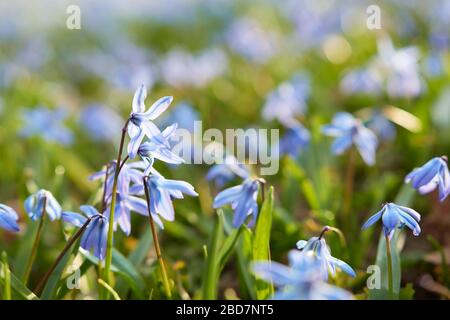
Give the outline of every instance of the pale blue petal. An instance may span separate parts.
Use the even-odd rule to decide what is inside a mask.
[[[160,116],[170,105],[173,99],[173,97],[169,96],[165,96],[156,101],[149,109],[149,110],[145,112],[145,117],[150,120],[153,120]]]

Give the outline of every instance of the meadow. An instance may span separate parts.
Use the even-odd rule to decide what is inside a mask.
[[[450,299],[450,176],[448,166],[450,144],[450,2],[445,0],[413,1],[205,0],[133,1],[40,1],[0,3],[0,298],[4,300],[177,299],[239,300],[291,299],[295,300]]]

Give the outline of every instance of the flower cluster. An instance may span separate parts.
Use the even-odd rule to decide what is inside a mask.
[[[302,251],[292,250],[289,254],[289,267],[274,261],[268,262],[255,262],[253,265],[253,270],[257,276],[269,282],[273,282],[278,289],[273,298],[279,300],[349,300],[353,299],[352,293],[333,285],[327,284],[324,279],[322,264],[321,259],[312,251]]]

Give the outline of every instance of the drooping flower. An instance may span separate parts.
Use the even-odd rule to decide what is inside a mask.
[[[355,271],[345,262],[332,256],[330,250],[327,245],[323,237],[323,233],[327,230],[326,226],[320,237],[313,237],[308,240],[309,241],[301,240],[297,242],[297,248],[305,252],[310,251],[314,253],[319,261],[320,261],[320,265],[324,279],[324,280],[328,279],[328,273],[330,273],[334,276],[336,273],[336,268],[340,269],[349,275],[355,278],[356,274]]]
[[[225,37],[230,48],[234,51],[250,61],[258,63],[264,63],[267,61],[278,51],[280,38],[279,34],[272,31],[266,30],[262,27],[258,21],[250,18],[239,18],[232,22],[230,26],[225,33]],[[248,45],[250,43],[253,45]]]
[[[88,205],[84,205],[79,208],[83,212],[85,216],[74,212],[70,212],[66,211],[62,213],[62,219],[67,222],[79,228],[80,228],[86,223],[88,218],[91,219],[84,232],[81,238],[80,246],[87,251],[93,250],[94,256],[101,260],[105,259],[107,239],[108,227],[109,224],[107,216],[101,214],[93,207]]]
[[[150,204],[150,211],[155,222],[157,222],[160,227],[163,228],[163,224],[159,216],[169,221],[173,221],[175,217],[175,213],[172,201],[173,198],[178,199],[182,199],[184,194],[191,196],[199,196],[192,185],[184,181],[167,179],[158,174],[153,174],[148,177],[145,187],[149,190]]]
[[[302,151],[308,146],[311,138],[309,131],[301,125],[299,124],[291,128],[288,128],[286,132],[280,141],[280,146],[279,151],[281,155],[285,154],[289,155],[294,158],[297,158]]]
[[[41,218],[45,207],[45,213],[50,220],[60,219],[62,210],[60,205],[51,193],[52,192],[42,189],[41,189],[27,198],[24,203],[25,210],[29,216],[33,221]]]
[[[117,223],[123,232],[128,236],[131,232],[131,211],[133,211],[144,216],[148,216],[148,212],[147,205],[145,200],[130,194],[122,194],[118,193],[116,198],[115,211],[115,223]],[[108,213],[110,206],[108,206],[107,211]]]
[[[277,300],[350,300],[354,297],[347,291],[324,282],[322,273],[320,260],[310,251],[305,252],[292,250],[289,254],[289,267],[274,261],[268,262],[257,262],[253,263],[252,268],[255,274],[266,281],[273,282],[278,289],[273,298]]]
[[[128,194],[130,191],[130,184],[141,184],[144,174],[143,170],[147,167],[144,161],[134,161],[136,162],[127,163],[123,164],[122,168],[119,173],[117,185],[118,185],[117,190],[118,193],[124,195]],[[108,178],[106,184],[106,199],[108,204],[112,195],[112,189],[114,180],[114,176],[116,168],[116,160],[110,162],[106,169],[97,172],[93,174],[88,178],[95,181],[95,180],[104,179],[107,174]]]
[[[373,165],[375,162],[375,152],[378,145],[378,140],[375,134],[369,129],[364,126],[362,122],[346,112],[339,112],[334,117],[331,124],[322,127],[322,132],[326,135],[331,136],[336,138],[332,145],[332,152],[335,154],[341,154],[353,145],[355,145],[364,161],[369,165]]]
[[[169,141],[170,137],[174,134],[177,128],[177,124],[173,124],[165,129],[160,134],[156,135],[149,141],[142,143],[138,148],[137,152],[141,158],[145,161],[147,165],[153,164],[154,158],[167,163],[172,164],[179,164],[184,163],[184,159],[175,154],[171,151],[171,147]],[[135,147],[131,147],[132,150]]]
[[[8,206],[3,204],[0,204],[0,227],[9,231],[15,232],[19,232],[19,227],[17,222],[18,218],[18,216],[15,210]]]
[[[215,197],[213,207],[217,209],[230,203],[234,211],[233,224],[233,228],[238,228],[245,223],[248,217],[253,216],[248,226],[252,226],[256,221],[258,213],[258,207],[257,200],[259,185],[259,181],[256,179],[252,179],[248,178],[240,185],[229,188],[222,191]]]
[[[118,177],[118,183],[115,207],[115,221],[125,234],[129,235],[131,231],[131,222],[130,213],[133,211],[143,215],[148,215],[145,201],[136,196],[143,195],[143,190],[142,183],[144,175],[143,169],[147,166],[143,161],[137,161],[135,162],[127,163],[123,165]],[[106,182],[106,191],[105,195],[106,207],[106,212],[110,212],[110,206],[112,195],[112,189],[114,180],[115,162],[111,162],[107,169],[98,172],[90,176],[90,180],[104,179],[108,172],[108,178]],[[154,169],[150,172],[157,172]]]
[[[39,136],[46,141],[51,142],[56,142],[65,145],[70,145],[73,141],[73,133],[64,126],[63,122],[66,117],[66,113],[63,109],[51,110],[40,105],[39,107],[23,112],[23,116],[24,124],[20,134],[25,137],[35,136]]]
[[[241,163],[232,155],[226,155],[224,158],[223,163],[217,163],[210,168],[206,176],[206,180],[215,182],[216,186],[220,187],[229,181],[231,181],[234,177],[238,176],[245,179],[249,177],[249,173],[248,169],[245,165]]]
[[[340,87],[344,94],[349,95],[357,93],[368,94],[378,94],[382,89],[383,80],[381,74],[374,68],[368,67],[349,71],[346,73],[340,83]]]
[[[277,87],[274,91],[270,93],[264,106],[263,111],[263,115],[264,119],[269,121],[275,119],[276,119],[286,127],[293,127],[298,126],[298,122],[295,118],[302,115],[306,112],[306,100],[308,99],[310,91],[310,86],[308,77],[304,74],[297,74],[289,81],[284,82]]]
[[[384,234],[390,238],[392,237],[393,233],[396,228],[401,228],[406,225],[410,229],[412,230],[414,235],[417,236],[421,233],[421,229],[419,225],[421,215],[414,210],[410,208],[394,204],[395,203],[386,203],[381,210],[372,216],[366,221],[362,227],[363,230],[369,227],[375,223],[379,220],[382,219],[383,228]]]
[[[119,114],[113,109],[106,106],[94,104],[96,105],[90,105],[84,108],[81,112],[79,122],[89,135],[93,141],[116,141],[120,136],[120,131],[123,125],[123,120]]]
[[[378,136],[380,140],[389,141],[395,138],[396,134],[396,128],[394,124],[384,116],[382,112],[378,110],[375,110],[368,121],[367,126],[372,131]]]
[[[450,175],[448,165],[448,160],[446,156],[436,157],[430,160],[421,167],[415,169],[405,177],[405,183],[411,182],[413,187],[418,190],[422,194],[427,194],[437,188],[439,189],[439,198],[442,203],[450,193]]]
[[[145,135],[150,139],[162,133],[157,126],[152,121],[162,114],[170,105],[173,99],[172,97],[168,96],[159,99],[146,111],[145,103],[144,102],[147,95],[146,89],[144,85],[142,85],[136,90],[132,104],[132,110],[127,128],[130,139],[128,150],[129,156],[132,160],[134,158]]]
[[[222,75],[227,70],[228,64],[227,56],[223,50],[219,48],[211,47],[213,48],[207,48],[201,52],[194,55],[187,51],[178,49],[180,48],[170,50],[160,63],[161,74],[163,78],[170,86],[177,87],[203,87],[216,78]]]

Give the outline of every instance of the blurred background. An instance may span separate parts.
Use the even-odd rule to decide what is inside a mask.
[[[402,188],[405,174],[435,156],[450,155],[450,1],[396,1],[247,0],[83,1],[0,1],[0,201],[18,209],[22,230],[18,236],[0,231],[0,249],[10,253],[13,268],[20,269],[34,226],[25,215],[22,205],[25,198],[39,188],[50,189],[66,210],[75,210],[81,205],[99,198],[99,183],[88,180],[88,176],[115,157],[122,127],[130,112],[133,93],[142,82],[148,89],[147,107],[160,96],[173,95],[173,105],[159,121],[160,126],[177,121],[179,126],[191,130],[194,120],[203,120],[203,128],[280,128],[284,147],[278,175],[265,178],[275,187],[276,205],[272,235],[272,259],[282,262],[298,240],[317,235],[323,225],[345,226],[336,217],[341,204],[346,156],[333,156],[330,152],[330,139],[321,135],[320,129],[337,111],[348,111],[366,121],[380,138],[376,166],[368,167],[358,158],[352,213],[354,225],[360,225],[386,201],[393,201],[401,191],[411,207],[423,214],[423,235],[414,239],[409,235],[402,252],[403,285],[411,284],[417,298],[449,298],[450,220],[449,200],[439,203],[436,193],[423,197]],[[205,180],[207,165],[185,165],[175,168],[157,167],[166,177],[190,181],[200,193],[200,197],[176,203],[177,219],[166,227],[161,239],[174,278],[187,297],[195,297],[200,287],[204,266],[203,249],[212,230],[215,216],[210,203],[217,190]],[[359,272],[356,281],[344,278],[336,280],[364,298],[365,270],[375,259],[378,232],[370,231],[346,235],[347,245],[342,245],[334,234],[328,241],[335,255],[349,262]],[[36,282],[64,245],[66,236],[60,224],[47,224],[31,282]],[[305,142],[298,143],[277,119],[265,113],[265,109],[280,110],[291,104],[301,112],[295,116],[310,133]],[[249,297],[241,282],[242,272],[233,263],[225,269],[220,282],[221,298]],[[131,237],[118,233],[114,244],[125,255],[133,254],[147,230],[141,216],[134,215]],[[377,4],[381,11],[381,29],[367,29],[368,5]],[[72,13],[66,10],[71,5],[78,5],[81,15],[81,29],[69,29],[66,24]],[[150,274],[154,254],[143,256],[138,265],[144,276]],[[91,298],[91,288],[87,276],[83,287],[72,298]]]

